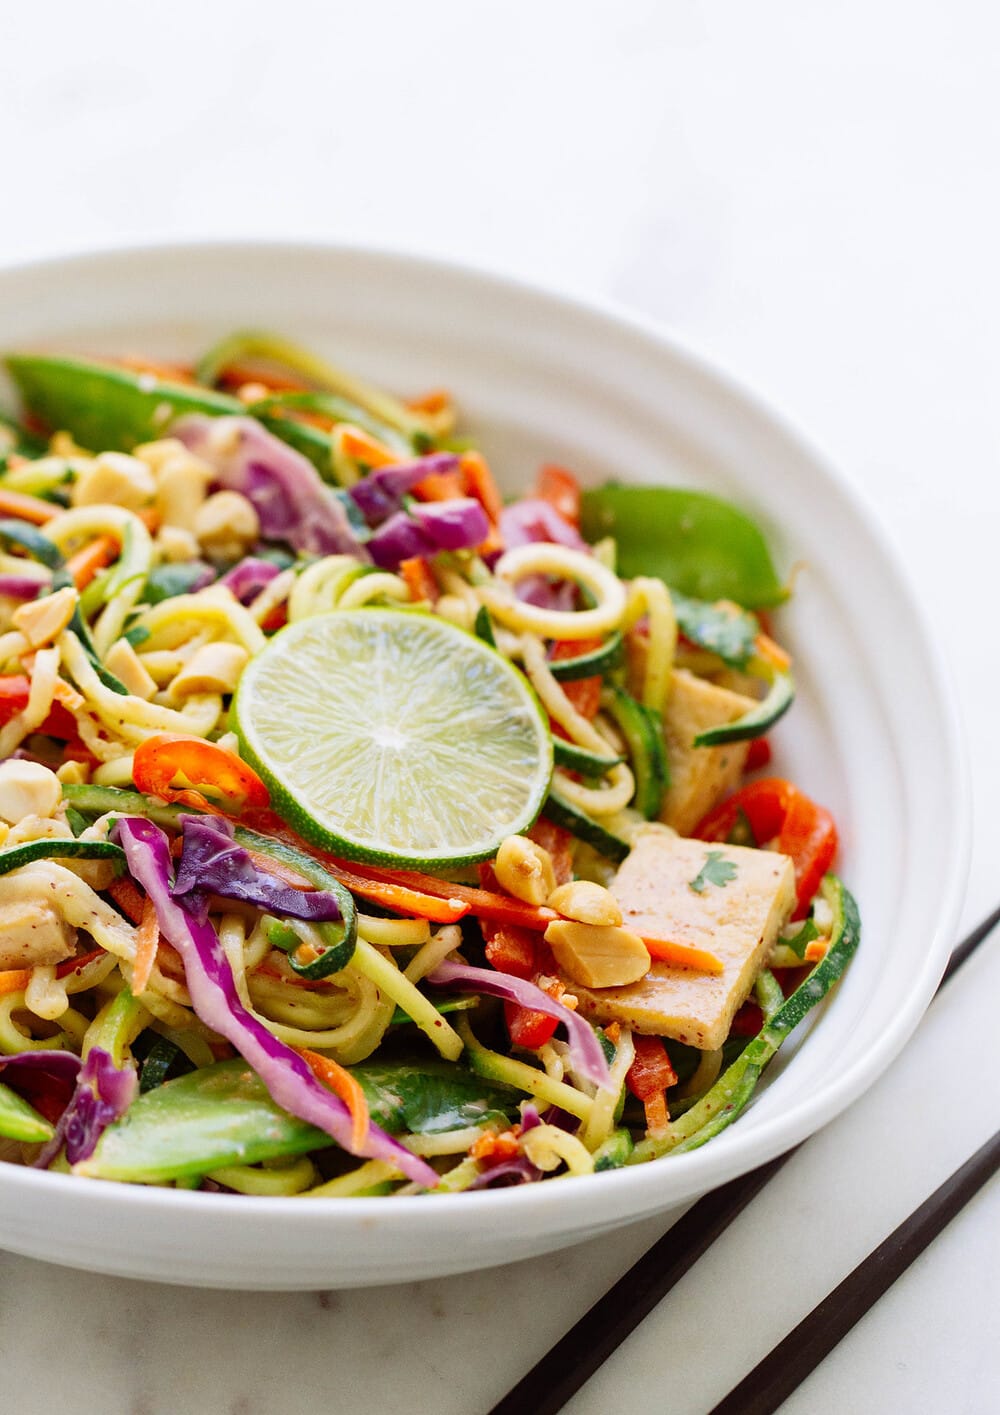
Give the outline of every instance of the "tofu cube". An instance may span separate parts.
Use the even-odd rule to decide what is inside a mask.
[[[716,685],[683,669],[676,669],[672,676],[671,687],[664,714],[664,734],[670,770],[670,784],[663,801],[660,818],[684,836],[693,830],[705,814],[738,785],[743,772],[749,747],[749,742],[737,742],[708,747],[694,747],[694,737],[707,729],[733,722],[756,706],[756,700]]]
[[[76,929],[66,923],[48,901],[37,898],[37,882],[22,881],[16,872],[0,878],[0,969],[17,969],[54,965],[74,955],[76,942]]]
[[[713,975],[654,961],[645,977],[633,984],[611,989],[591,989],[572,983],[581,1014],[601,1023],[620,1022],[640,1033],[670,1037],[703,1050],[717,1050],[728,1035],[734,1015],[747,996],[796,900],[792,860],[775,852],[683,839],[657,826],[644,828],[610,887],[622,907],[624,926],[643,936],[669,939],[711,951],[723,963],[723,973]]]

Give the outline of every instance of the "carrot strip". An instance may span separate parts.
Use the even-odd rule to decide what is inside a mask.
[[[503,500],[489,466],[480,453],[473,451],[462,454],[460,465],[468,490],[468,494],[479,500],[491,521],[496,524],[503,509]]]
[[[666,1102],[665,1092],[661,1090],[655,1093],[643,1101],[644,1106],[647,1132],[651,1135],[662,1135],[669,1128],[669,1115]]]
[[[137,930],[132,991],[135,996],[142,994],[147,988],[156,959],[159,940],[159,927],[155,907],[151,898],[145,897],[142,914]]]
[[[791,656],[767,634],[759,633],[754,640],[754,646],[758,654],[776,669],[783,672],[790,668],[792,661]]]
[[[120,547],[116,538],[109,535],[101,535],[67,560],[65,568],[72,578],[77,590],[82,590],[95,578],[99,571],[110,564],[120,556]]]
[[[440,501],[464,498],[467,494],[465,479],[460,472],[440,472],[427,475],[413,487],[413,493],[416,498],[423,501]]]
[[[322,863],[336,879],[353,893],[381,904],[401,914],[425,918],[433,922],[452,923],[470,913],[470,903],[458,897],[457,888],[435,879],[434,884],[448,891],[447,895],[430,893],[402,885],[391,877],[373,878],[358,874],[324,857]]]
[[[461,904],[463,913],[471,913],[494,922],[519,925],[542,933],[549,924],[560,917],[557,912],[542,906],[532,906],[490,889],[454,884],[423,873],[404,871],[388,871],[374,866],[364,865],[365,876],[384,884]],[[492,882],[493,877],[490,866],[480,866],[480,874]]]
[[[437,582],[424,557],[416,556],[401,560],[399,567],[399,571],[414,601],[436,601],[439,593]]]
[[[31,979],[31,969],[15,969],[0,972],[0,996],[24,990],[28,985]]]
[[[337,434],[342,454],[350,459],[374,468],[385,466],[399,461],[398,454],[381,442],[364,431],[349,424],[343,424]]]
[[[351,1073],[332,1059],[305,1048],[299,1048],[299,1053],[307,1063],[317,1079],[331,1089],[344,1103],[350,1112],[352,1120],[352,1143],[356,1153],[365,1144],[370,1128],[370,1113],[365,1094],[360,1084]]]
[[[452,401],[449,391],[445,389],[434,389],[407,402],[406,406],[413,411],[434,414],[442,413],[450,410]]]
[[[43,525],[62,512],[63,508],[37,497],[9,489],[0,489],[0,516],[19,518],[37,525]]]
[[[642,935],[643,942],[654,960],[715,975],[721,975],[724,971],[724,964],[717,956],[708,951],[678,941]]]
[[[107,891],[123,913],[137,926],[141,923],[144,911],[145,897],[133,881],[124,875],[113,880],[108,887]]]

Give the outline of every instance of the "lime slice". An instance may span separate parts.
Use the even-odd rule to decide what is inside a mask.
[[[491,857],[507,835],[525,830],[538,814],[548,791],[553,765],[551,738],[543,711],[523,676],[489,645],[440,619],[420,613],[366,608],[334,612],[293,623],[276,635],[244,670],[234,702],[234,718],[243,753],[268,783],[275,808],[305,837],[337,853],[365,860],[417,867],[466,863]]]

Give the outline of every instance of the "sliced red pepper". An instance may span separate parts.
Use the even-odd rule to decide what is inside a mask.
[[[836,826],[829,812],[806,796],[787,780],[771,777],[746,785],[703,818],[694,831],[695,838],[712,841],[725,841],[735,825],[740,810],[746,815],[755,839],[761,843],[772,842],[775,849],[792,859],[795,871],[798,906],[797,917],[806,911],[835,856],[838,844]]]
[[[0,726],[4,726],[27,707],[30,691],[30,681],[26,675],[2,675],[0,679]],[[54,702],[47,717],[38,729],[40,733],[68,741],[78,738],[77,725],[72,715],[60,702]]]
[[[663,1042],[659,1037],[634,1035],[635,1057],[626,1075],[626,1084],[633,1095],[644,1102],[676,1084],[678,1079]]]
[[[548,852],[552,860],[554,873],[557,885],[570,882],[573,877],[572,837],[568,831],[543,817],[539,817],[528,832],[528,837]]]
[[[581,509],[581,492],[579,483],[576,477],[566,469],[553,464],[545,464],[540,469],[536,484],[536,493],[539,498],[549,503],[565,521],[575,527],[579,528]]]
[[[136,787],[143,793],[203,810],[210,809],[221,800],[226,810],[237,814],[245,807],[266,807],[270,801],[267,787],[254,771],[235,754],[200,738],[176,734],[162,734],[145,740],[136,750],[133,761],[133,777]],[[201,788],[209,789],[218,802],[208,802]],[[174,785],[178,777],[183,779],[184,785]]]
[[[504,1007],[505,1018],[512,1043],[525,1049],[536,1050],[550,1041],[559,1024],[557,1019],[546,1014],[512,1002],[505,1002]]]
[[[589,719],[594,717],[599,709],[602,686],[602,678],[598,676],[570,681],[561,685],[563,691],[576,711],[581,715]],[[580,641],[558,641],[554,643],[550,652],[550,660],[555,661],[575,658],[599,648],[604,641],[599,637]]]
[[[537,935],[526,929],[511,925],[499,925],[485,921],[482,925],[486,957],[492,967],[498,971],[530,981],[538,970],[536,942]]]
[[[746,771],[750,772],[760,769],[769,764],[772,758],[772,752],[770,744],[766,737],[751,739],[745,765]]]

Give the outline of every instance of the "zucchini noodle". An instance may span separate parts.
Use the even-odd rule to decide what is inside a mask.
[[[261,592],[249,606],[248,612],[257,624],[260,624],[276,609],[286,601],[297,577],[294,569],[290,568],[279,573]]]
[[[347,587],[341,596],[338,605],[339,610],[357,609],[379,600],[387,599],[391,601],[407,603],[411,602],[411,595],[408,586],[399,576],[384,572],[359,576]]]
[[[65,556],[78,546],[103,535],[111,535],[120,545],[120,557],[106,584],[103,594],[107,602],[94,627],[93,638],[98,654],[103,656],[120,635],[131,612],[138,600],[153,562],[153,543],[146,527],[138,516],[122,507],[114,505],[79,506],[53,518],[43,528],[42,532]]]
[[[56,970],[54,966],[37,966],[31,970],[31,978],[25,991],[25,1006],[38,1017],[45,1020],[54,1021],[61,1017],[70,1006],[66,988],[63,982],[56,977]]]
[[[262,1167],[243,1165],[226,1166],[209,1171],[206,1177],[216,1183],[241,1194],[259,1196],[293,1196],[309,1189],[315,1184],[317,1173],[315,1166],[308,1156],[302,1156],[292,1162],[271,1167]]]
[[[33,1037],[27,1026],[18,1024],[14,1019],[14,1013],[26,1013],[25,992],[21,990],[0,996],[0,1054],[13,1055],[25,1050],[66,1049],[66,1038],[62,1032],[38,1038]]]
[[[479,597],[497,619],[508,628],[535,633],[558,640],[579,640],[603,635],[620,626],[626,610],[626,593],[621,581],[614,574],[585,553],[546,542],[536,542],[506,552],[495,565],[494,574],[499,586],[485,585],[478,590]],[[593,608],[569,612],[543,609],[516,599],[512,587],[521,579],[534,575],[544,575],[572,581],[592,594],[596,602]]]
[[[305,1198],[340,1198],[360,1196],[373,1189],[379,1189],[388,1182],[399,1180],[403,1177],[400,1171],[386,1160],[371,1160],[345,1174],[309,1190],[301,1196]]]
[[[525,1156],[543,1172],[551,1172],[564,1162],[570,1174],[590,1174],[594,1172],[594,1161],[592,1155],[578,1138],[555,1125],[543,1124],[533,1128],[522,1136],[521,1147]]]
[[[642,704],[662,714],[668,695],[678,635],[678,628],[669,589],[662,580],[639,576],[630,583],[624,625],[626,629],[633,628],[644,613],[647,617],[649,634],[641,693]]]
[[[486,1127],[473,1126],[441,1133],[419,1134],[408,1134],[400,1137],[403,1144],[414,1153],[425,1157],[446,1156],[465,1153],[472,1145],[486,1133]]]
[[[534,635],[524,635],[520,642],[522,660],[528,677],[540,700],[554,721],[560,725],[574,743],[588,750],[606,754],[609,744],[589,720],[575,709],[550,669],[543,644]]]
[[[565,800],[587,814],[598,817],[614,814],[626,807],[635,793],[635,779],[628,765],[620,763],[609,770],[604,778],[606,785],[601,787],[589,787],[569,777],[564,771],[557,769],[553,777],[553,784],[558,787],[559,793]]]
[[[614,1057],[610,1067],[611,1084],[598,1090],[595,1096],[592,1111],[580,1137],[588,1152],[596,1151],[610,1136],[615,1124],[615,1114],[620,1098],[626,1075],[635,1057],[635,1050],[631,1030],[622,1025]]]
[[[40,727],[50,711],[58,681],[59,652],[55,647],[38,650],[31,672],[28,702],[23,711],[12,718],[0,731],[0,759],[11,755],[28,735]]]

